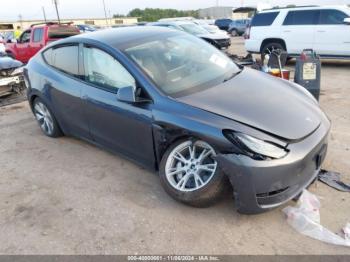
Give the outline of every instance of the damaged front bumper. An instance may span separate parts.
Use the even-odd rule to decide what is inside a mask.
[[[15,92],[17,92],[17,90],[15,87],[19,86],[23,81],[21,76],[12,76],[10,77],[0,78],[0,97],[9,95]]]
[[[223,171],[229,178],[234,190],[235,204],[238,212],[245,214],[257,214],[271,209],[281,205],[297,196],[316,179],[318,173],[327,151],[327,141],[329,125],[321,125],[313,134],[300,142],[288,145],[290,151],[288,155],[281,159],[259,161],[244,155],[230,154],[219,154],[217,157],[218,163]]]

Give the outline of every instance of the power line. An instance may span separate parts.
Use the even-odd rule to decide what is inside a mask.
[[[55,6],[57,16],[58,22],[59,23],[60,23],[60,19],[57,4],[58,6],[58,0],[53,0],[53,2]]]
[[[105,0],[101,0],[103,1],[104,12],[105,16],[106,26],[108,26],[109,22],[108,24],[107,15],[106,9]]]
[[[42,9],[45,22],[47,22],[45,10],[44,6],[42,6]]]
[[[23,27],[23,18],[21,14],[18,15],[18,16],[21,27],[22,29]]]

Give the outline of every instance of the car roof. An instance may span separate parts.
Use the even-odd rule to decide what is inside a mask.
[[[321,6],[315,5],[308,5],[310,6],[305,6],[289,7],[279,8],[265,9],[259,12],[260,13],[273,12],[286,10],[287,11],[307,10],[320,10],[332,8],[333,9],[337,9],[348,8],[347,6],[343,5],[325,5]]]
[[[73,38],[76,42],[80,42],[82,40],[94,40],[117,48],[129,42],[136,41],[154,36],[161,34],[181,33],[179,31],[163,27],[153,26],[129,26],[131,27],[126,27],[106,29],[88,33],[89,34],[81,34],[64,39],[57,42],[58,44],[68,42],[72,42]]]
[[[41,27],[67,27],[74,26],[72,27],[76,26],[72,23],[71,22],[67,23],[48,22],[44,22],[42,23],[32,24],[28,29],[32,28]]]
[[[178,21],[180,20],[175,20],[173,21],[163,21],[151,23],[149,24],[156,25],[180,25],[191,24],[195,24],[195,23],[189,20],[184,20]]]

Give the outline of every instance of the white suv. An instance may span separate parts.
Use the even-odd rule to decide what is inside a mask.
[[[322,58],[350,58],[350,8],[345,6],[310,6],[308,7],[300,7],[264,10],[256,14],[252,20],[251,25],[247,32],[246,36],[245,47],[248,52],[265,54],[270,52],[274,49],[282,49],[287,51],[291,57],[299,55],[303,49],[314,49]]]

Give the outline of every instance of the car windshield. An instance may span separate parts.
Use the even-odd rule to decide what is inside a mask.
[[[91,26],[87,25],[84,25],[82,26],[84,30],[95,30],[95,28]]]
[[[182,28],[187,32],[194,35],[199,35],[208,34],[208,31],[207,31],[201,27],[195,24],[192,24],[188,23],[190,24],[184,24],[178,25]]]
[[[174,35],[153,39],[148,41],[142,40],[143,42],[131,47],[127,47],[123,50],[129,57],[139,65],[163,92],[174,97],[178,97],[212,87],[227,80],[240,72],[240,68],[230,59],[216,48],[200,39],[193,36],[181,33]]]

